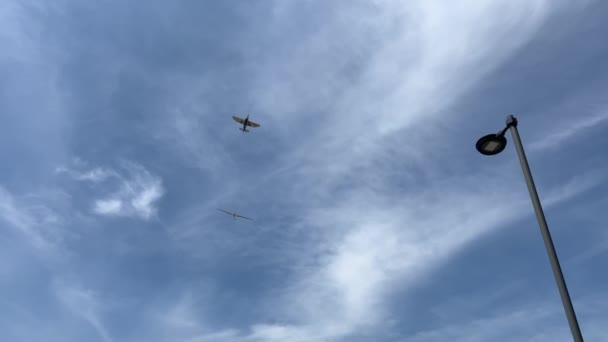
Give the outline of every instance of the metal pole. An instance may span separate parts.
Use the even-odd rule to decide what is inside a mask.
[[[571,332],[575,342],[583,342],[583,338],[579,327],[573,306],[566,285],[558,259],[548,227],[538,195],[521,141],[517,128],[517,120],[511,115],[509,115],[506,122],[511,132],[521,165],[530,195],[535,211],[545,245],[564,308],[570,327]]]

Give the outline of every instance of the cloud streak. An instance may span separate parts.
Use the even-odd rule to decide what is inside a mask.
[[[338,19],[311,32],[304,31],[300,45],[281,60],[272,55],[272,65],[262,57],[257,65],[268,66],[257,71],[255,98],[260,111],[284,124],[278,134],[299,136],[300,121],[280,114],[301,111],[310,104],[328,115],[308,115],[305,143],[287,143],[285,157],[276,163],[273,171],[254,184],[242,184],[234,193],[256,192],[269,186],[281,187],[280,200],[299,210],[299,231],[285,232],[287,241],[298,233],[306,236],[293,251],[281,250],[280,255],[294,254],[286,259],[296,261],[280,298],[269,306],[285,315],[293,324],[272,326],[277,336],[291,333],[296,340],[302,333],[309,338],[331,339],[371,329],[385,317],[381,305],[397,280],[404,286],[429,273],[449,257],[485,233],[517,218],[511,214],[529,206],[524,187],[513,190],[510,183],[481,185],[478,175],[466,180],[436,169],[440,162],[427,157],[434,146],[426,141],[427,136],[445,134],[447,130],[423,127],[445,119],[450,106],[528,42],[553,10],[545,1],[530,2],[469,2],[467,6],[440,6],[434,3],[418,2],[405,6],[376,2],[373,17],[349,23],[349,27],[369,35],[366,29],[390,30],[383,23],[404,23],[390,27],[392,34],[361,68],[361,77],[348,85],[334,72],[347,64],[333,56],[326,47],[343,33]],[[428,179],[422,183],[428,190],[421,190],[414,182],[395,187],[393,169],[401,169],[403,174],[428,171]],[[288,19],[300,8],[296,5],[282,5],[277,8],[271,23],[277,27],[288,26]],[[568,193],[546,199],[550,203],[558,203],[586,190],[589,186],[573,186]],[[369,8],[354,6],[345,14],[356,19]],[[356,52],[358,42],[345,41],[346,48]],[[404,200],[397,200],[393,192],[407,192]],[[302,92],[321,84],[322,92]],[[205,234],[187,236],[204,241]],[[230,234],[219,238],[230,244]],[[209,206],[201,205],[198,210],[205,211]],[[391,196],[378,195],[389,191]],[[402,164],[394,160],[410,161]]]
[[[512,182],[521,183],[500,170],[492,176],[506,180],[492,183],[476,174],[468,179],[439,168],[442,163],[433,157],[431,151],[437,147],[443,157],[454,150],[429,143],[428,136],[443,136],[449,141],[451,132],[437,124],[444,119],[450,122],[449,108],[534,36],[536,30],[553,11],[545,1],[509,3],[470,2],[468,6],[442,7],[425,1],[405,6],[376,2],[374,9],[383,22],[404,22],[403,26],[392,27],[394,35],[382,41],[381,48],[362,69],[361,78],[341,91],[336,90],[342,85],[332,72],[344,64],[323,53],[319,56],[304,51],[318,51],[342,32],[339,27],[327,25],[305,38],[289,59],[274,61],[271,69],[261,69],[256,80],[260,85],[254,96],[262,112],[277,113],[302,110],[308,103],[320,108],[327,106],[326,116],[311,115],[306,127],[313,133],[303,143],[288,145],[286,155],[267,176],[254,185],[245,184],[234,192],[247,193],[282,184],[281,201],[299,209],[298,231],[286,232],[288,247],[278,253],[294,263],[280,298],[268,306],[288,319],[290,324],[265,326],[265,331],[290,340],[306,339],[333,340],[378,329],[388,314],[382,308],[396,287],[407,288],[434,271],[453,255],[487,233],[519,218],[512,213],[526,213],[529,203],[524,186],[513,189]],[[547,206],[565,201],[597,184],[603,178],[595,177],[572,185],[560,193],[546,197]],[[284,4],[272,23],[280,25],[298,9]],[[324,83],[323,92],[305,94],[306,101],[299,98],[300,90]],[[355,30],[383,25],[368,19],[351,25]],[[298,119],[289,121],[277,116],[288,127],[302,127]],[[294,247],[288,241],[297,234],[307,236]],[[290,77],[291,67],[311,77]],[[396,183],[394,170],[401,170],[401,184]],[[300,134],[285,127],[279,134]],[[254,334],[241,336],[242,340],[254,339]],[[311,65],[328,74],[312,72]],[[348,13],[356,18],[357,6]]]
[[[97,195],[99,198],[94,200],[92,211],[96,214],[104,216],[129,217],[139,218],[144,220],[148,220],[155,217],[157,213],[157,203],[161,199],[165,192],[162,182],[160,178],[152,174],[142,166],[132,162],[123,162],[123,173],[110,169],[97,167],[83,171],[79,171],[64,167],[57,168],[55,172],[62,173],[66,173],[77,181],[88,182],[96,184],[112,179],[114,180],[105,186],[117,189],[112,192],[102,195]],[[85,163],[81,162],[82,166],[86,168]]]
[[[99,312],[101,305],[100,301],[94,292],[70,285],[61,281],[56,281],[54,285],[55,294],[59,299],[72,313],[88,322],[95,330],[104,342],[112,342],[113,340],[104,325],[99,315]]]
[[[69,191],[74,210],[65,210],[65,230],[77,232],[79,242],[64,246],[77,256],[49,272],[52,279],[78,273],[77,281],[53,283],[53,295],[79,321],[85,321],[97,338],[107,341],[217,341],[221,342],[387,340],[421,341],[500,338],[510,329],[532,329],[529,321],[552,325],[553,310],[506,309],[481,320],[467,319],[461,332],[451,320],[403,322],[393,308],[395,296],[405,297],[407,304],[418,296],[416,288],[448,267],[467,269],[453,260],[459,255],[480,246],[475,243],[533,213],[516,160],[478,161],[468,140],[471,100],[482,107],[494,105],[491,99],[469,99],[501,72],[501,67],[524,49],[533,49],[530,43],[553,15],[567,13],[571,5],[563,2],[523,1],[468,1],[454,5],[430,1],[328,3],[270,3],[236,6],[150,3],[145,9],[122,4],[70,5],[55,18],[62,28],[50,41],[74,55],[61,65],[62,86],[74,94],[64,107],[72,113],[73,135],[68,155],[84,155],[88,162],[77,160],[55,169],[54,186]],[[0,214],[6,224],[33,241],[48,241],[40,231],[47,215],[15,192],[1,190]],[[551,178],[569,181],[549,188],[542,201],[548,210],[588,193],[605,180],[603,169],[573,177],[570,168]],[[250,112],[263,127],[247,135],[238,132],[229,115]],[[552,134],[555,141],[573,139],[603,118]],[[255,216],[254,222],[234,222],[216,210],[219,206]],[[109,224],[137,229],[95,229]],[[79,114],[93,110],[97,116],[83,120]],[[107,303],[112,299],[126,299],[118,307]],[[124,327],[123,316],[138,329]],[[219,30],[227,21],[233,32]],[[540,141],[532,148],[551,149]],[[108,160],[130,160],[112,165]],[[90,129],[90,121],[103,123]]]
[[[5,227],[15,229],[21,233],[34,247],[42,251],[50,251],[61,241],[62,235],[57,231],[63,222],[62,217],[52,209],[45,205],[24,199],[18,198],[4,188],[0,187],[0,218],[6,223]]]
[[[599,113],[581,118],[576,118],[576,120],[572,120],[561,127],[554,130],[555,131],[547,133],[542,139],[532,142],[530,145],[531,150],[546,150],[558,147],[564,143],[585,132],[602,126],[608,121],[608,110],[604,110]]]

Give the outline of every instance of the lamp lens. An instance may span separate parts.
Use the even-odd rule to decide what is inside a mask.
[[[483,147],[483,149],[489,152],[493,152],[497,150],[502,144],[499,142],[495,140],[488,140],[490,141],[486,141]]]

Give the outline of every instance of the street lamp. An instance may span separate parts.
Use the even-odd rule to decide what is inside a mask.
[[[506,120],[506,126],[503,130],[496,134],[489,134],[479,139],[476,144],[476,148],[481,154],[488,155],[494,155],[503,151],[507,144],[505,136],[506,130],[510,129],[527,185],[546,248],[554,275],[569,324],[571,332],[575,342],[583,342],[583,338],[579,327],[573,306],[566,285],[551,236],[548,227],[525,154],[517,128],[517,119],[510,114]]]

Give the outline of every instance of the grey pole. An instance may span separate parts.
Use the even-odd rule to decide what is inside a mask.
[[[583,338],[579,327],[575,313],[563,275],[553,243],[543,211],[535,186],[520,138],[517,128],[517,119],[510,114],[507,118],[506,123],[510,129],[519,158],[529,192],[535,211],[545,245],[564,308],[569,324],[571,332],[575,342],[583,342]]]

